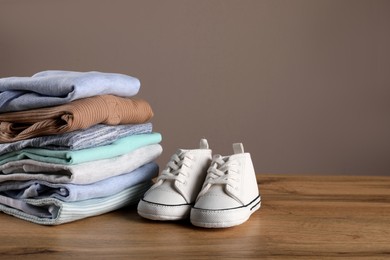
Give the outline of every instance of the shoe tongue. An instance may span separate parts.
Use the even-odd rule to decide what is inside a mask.
[[[200,141],[199,148],[202,149],[209,149],[209,145],[208,144],[207,139],[201,139]]]
[[[244,148],[242,143],[235,143],[234,142],[233,147],[234,154],[237,154],[244,153]]]

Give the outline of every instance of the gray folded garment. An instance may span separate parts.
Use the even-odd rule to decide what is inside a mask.
[[[54,183],[36,180],[24,181],[11,181],[0,183],[0,195],[3,196],[14,199],[32,199],[55,198],[67,202],[87,200],[90,199],[110,196],[120,192],[132,186],[152,179],[158,175],[158,164],[151,162],[140,167],[130,172],[120,175],[108,178],[94,183],[83,185],[78,184]]]
[[[110,94],[123,97],[131,97],[138,93],[140,86],[140,81],[136,78],[122,74],[98,72],[94,71],[88,72],[81,72],[52,70],[50,71],[44,71],[37,73],[31,77],[9,77],[0,79],[0,112],[18,111],[44,107],[61,105],[78,99],[100,95]]]
[[[84,130],[77,130],[72,132],[56,135],[37,137],[9,143],[0,143],[0,155],[30,147],[57,150],[78,150],[110,144],[119,139],[127,136],[139,134],[147,134],[152,132],[152,123],[145,123],[143,124],[130,124],[110,126],[102,124],[96,125]]]
[[[162,138],[160,133],[150,133],[148,134],[144,134],[132,135],[121,138],[112,143],[107,145],[77,150],[54,150],[39,148],[26,148],[12,152],[0,155],[0,166],[9,162],[27,159],[50,163],[72,165],[94,161],[105,159],[113,158],[117,156],[123,155],[144,146],[161,143]]]
[[[151,181],[147,181],[128,188],[116,194],[110,196],[74,202],[64,202],[54,198],[32,199],[19,200],[6,197],[0,195],[0,211],[13,216],[35,223],[45,225],[57,225],[89,217],[103,214],[112,211],[130,204],[137,204],[144,194],[152,185]]]
[[[139,148],[129,153],[117,157],[73,165],[67,165],[41,162],[29,159],[25,160],[12,161],[2,165],[0,165],[0,182],[11,181],[22,181],[35,180],[44,181],[52,183],[62,183],[85,184],[93,183],[104,179],[126,173],[132,171],[145,164],[155,160],[162,152],[162,147],[158,144],[154,144]]]

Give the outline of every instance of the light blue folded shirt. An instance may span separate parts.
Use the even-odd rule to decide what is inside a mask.
[[[52,183],[44,181],[35,180],[27,181],[9,181],[0,183],[0,195],[15,199],[32,199],[55,198],[60,200],[69,202],[74,201],[80,201],[95,198],[110,196],[120,192],[134,185],[150,180],[158,175],[158,165],[152,162],[142,166],[131,172],[109,178],[93,183],[84,185],[70,184]],[[92,171],[90,174],[94,174]]]
[[[157,133],[152,133],[148,134],[133,135],[121,138],[108,145],[78,150],[74,151],[70,150],[53,150],[37,148],[28,148],[4,154],[0,156],[0,166],[8,162],[13,161],[26,159],[30,159],[42,162],[61,164],[77,164],[92,161],[111,158],[128,153],[138,148],[148,145],[160,143],[162,139],[161,134]]]
[[[41,136],[9,143],[4,143],[0,144],[0,155],[25,148],[41,148],[55,150],[77,150],[100,146],[109,144],[120,138],[132,135],[150,133],[152,132],[152,123],[146,123],[144,124],[135,124],[113,125],[115,126],[100,124],[86,129],[73,131],[68,133],[46,136]]]
[[[70,222],[88,217],[100,215],[120,208],[132,204],[136,204],[144,194],[150,187],[152,183],[150,180],[142,183],[132,186],[116,194],[105,197],[72,202],[64,202],[55,198],[33,199],[28,199],[22,200],[14,199],[0,195],[0,211],[13,216],[35,223],[45,225],[57,225]]]
[[[5,112],[18,111],[36,108],[61,105],[77,99],[100,95],[109,94],[125,97],[130,97],[136,95],[140,88],[140,81],[136,78],[122,74],[98,72],[94,71],[88,72],[81,72],[53,70],[39,72],[31,77],[9,77],[0,79],[0,112]]]

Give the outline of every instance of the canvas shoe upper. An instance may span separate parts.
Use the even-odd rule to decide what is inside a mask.
[[[207,169],[211,161],[211,152],[206,139],[201,139],[199,149],[194,149],[190,150],[180,149],[173,155],[165,168],[158,177],[156,183],[145,193],[144,198],[138,203],[138,214],[146,218],[156,220],[175,220],[187,218],[201,188],[207,173]]]
[[[260,208],[261,201],[255,174],[251,158],[249,153],[244,153],[244,149],[242,143],[233,144],[234,154],[229,156],[214,155],[204,183],[202,189],[198,195],[196,202],[191,211],[191,222],[196,226],[215,228],[228,227],[238,225],[246,221],[254,211]]]

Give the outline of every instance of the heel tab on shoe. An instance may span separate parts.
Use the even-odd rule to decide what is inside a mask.
[[[234,142],[233,147],[234,154],[237,154],[244,153],[244,148],[242,143],[235,143]]]
[[[209,149],[209,147],[207,139],[203,138],[200,140],[199,148],[202,149]]]

